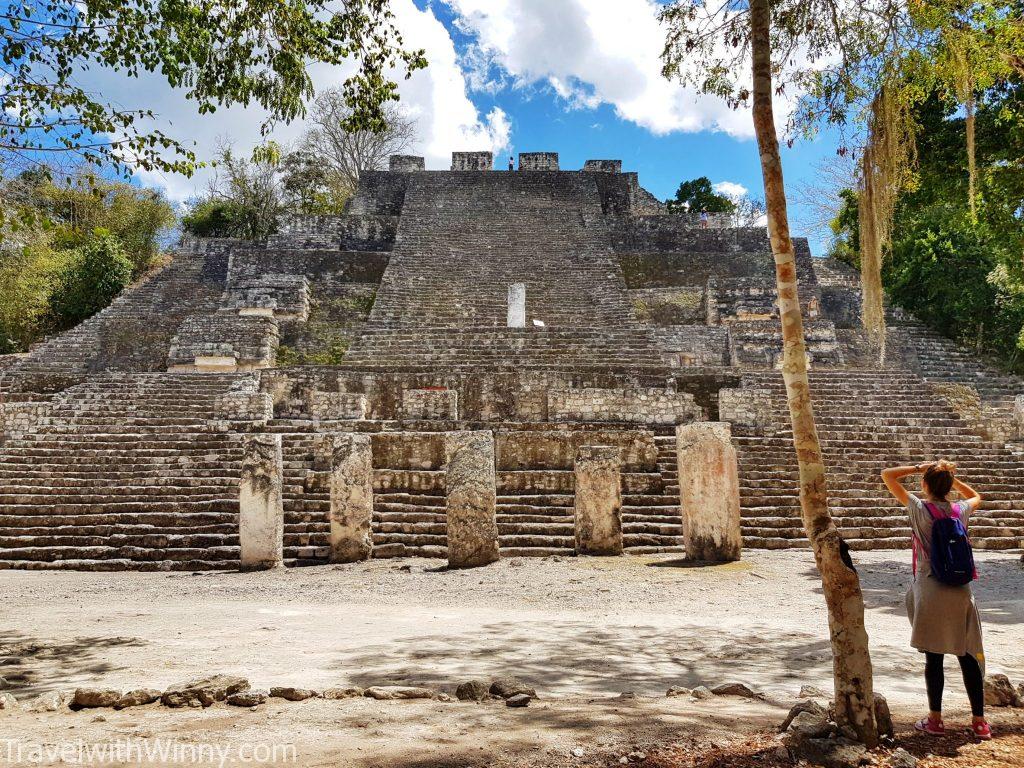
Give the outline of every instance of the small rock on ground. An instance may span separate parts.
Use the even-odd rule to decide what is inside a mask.
[[[161,696],[161,691],[154,689],[137,689],[128,692],[123,695],[113,705],[115,709],[123,709],[131,707],[148,705],[159,700]]]
[[[887,737],[893,737],[895,733],[894,727],[889,706],[885,697],[875,692],[874,697],[874,711],[877,729],[880,736]]]
[[[827,700],[831,697],[818,687],[811,685],[802,685],[797,696],[801,699],[823,699]]]
[[[692,689],[682,686],[671,686],[666,693],[666,697],[674,697],[688,695],[692,693]]]
[[[691,696],[695,699],[702,700],[711,698],[715,695],[710,689],[702,685],[696,687],[691,692]]]
[[[825,768],[858,768],[867,756],[867,750],[865,746],[855,741],[840,737],[833,739],[823,739],[809,738],[802,741],[797,751],[797,756],[808,761],[814,765],[819,765]]]
[[[755,698],[757,694],[745,684],[736,682],[732,682],[716,686],[712,691],[716,695],[723,695],[736,696],[746,698]]]
[[[506,706],[516,708],[526,707],[529,705],[531,698],[528,694],[520,693],[521,694],[516,694],[506,699]]]
[[[213,675],[174,685],[167,689],[161,697],[161,702],[167,707],[207,707],[218,701],[223,701],[230,695],[250,688],[250,682],[242,677],[226,675]]]
[[[1022,706],[1021,697],[1005,674],[994,674],[986,676],[984,683],[985,697],[985,705],[998,707],[1011,706],[1017,707]]]
[[[287,686],[271,687],[269,691],[269,696],[295,702],[303,701],[318,696],[317,692],[311,689],[299,688]]]
[[[364,696],[379,700],[406,699],[430,699],[434,697],[434,692],[430,689],[420,687],[398,686],[376,686],[365,689]]]
[[[917,758],[902,748],[896,748],[889,756],[889,764],[890,768],[916,768],[918,762]]]
[[[71,706],[74,708],[87,708],[110,707],[117,703],[122,697],[122,691],[115,689],[83,688],[79,688],[75,691]]]
[[[514,677],[502,677],[494,680],[490,686],[490,693],[505,699],[518,695],[523,694],[527,695],[531,698],[537,698],[536,690]]]
[[[490,685],[488,681],[482,680],[469,680],[458,685],[456,692],[456,697],[462,701],[483,701],[490,697]]]
[[[69,705],[73,699],[74,693],[70,691],[54,691],[41,694],[29,704],[29,711],[36,712],[55,712],[60,710]]]
[[[233,706],[254,708],[266,702],[272,693],[268,691],[260,689],[250,689],[231,694],[226,699],[227,704]]]
[[[12,694],[5,692],[0,692],[0,710],[12,710],[18,707],[18,702]]]
[[[356,687],[333,687],[325,690],[322,695],[324,699],[333,700],[337,700],[361,697],[364,695],[364,689]]]

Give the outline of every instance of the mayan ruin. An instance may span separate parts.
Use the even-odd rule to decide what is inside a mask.
[[[750,0],[715,4],[694,0],[54,0],[4,5],[0,28],[0,768],[229,768],[1024,768],[1024,8],[999,1]]]
[[[473,513],[497,541],[493,557],[571,555],[581,550],[578,479],[599,446],[618,449],[605,472],[621,475],[621,500],[601,495],[609,552],[684,553],[685,519],[702,528],[701,494],[689,512],[680,485],[677,462],[681,436],[690,425],[716,423],[715,439],[733,447],[739,482],[722,486],[722,511],[705,515],[728,530],[696,533],[724,539],[706,555],[737,558],[740,549],[805,547],[779,365],[781,353],[772,258],[764,229],[708,226],[669,214],[617,160],[590,160],[580,169],[560,169],[556,152],[522,154],[517,172],[494,171],[490,153],[454,152],[450,171],[424,171],[422,157],[391,157],[391,170],[365,173],[345,215],[292,218],[264,244],[215,239],[185,242],[172,263],[86,322],[27,353],[4,360],[0,567],[163,570],[235,569],[247,562],[238,505],[252,461],[276,493],[260,525],[277,525],[275,561],[292,567],[332,561],[332,535],[370,539],[347,558],[447,557],[450,537],[464,524],[453,518],[452,455],[481,451],[464,472],[494,498]],[[991,489],[972,530],[979,549],[1017,549],[1024,534],[1024,488],[1010,481],[1024,469],[1024,398],[1021,381],[989,369],[909,316],[891,313],[886,367],[872,366],[859,325],[857,277],[843,264],[811,258],[805,242],[798,240],[799,287],[825,455],[845,467],[829,469],[830,505],[852,549],[907,548],[910,533],[873,469],[921,453],[948,456]],[[280,365],[283,354],[314,354],[341,340],[347,351],[334,365]],[[364,527],[350,530],[345,521],[361,513]]]

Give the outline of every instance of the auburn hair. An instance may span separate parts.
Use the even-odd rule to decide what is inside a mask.
[[[923,479],[930,493],[938,499],[944,501],[953,484],[956,467],[954,463],[942,459],[933,464],[925,471]]]

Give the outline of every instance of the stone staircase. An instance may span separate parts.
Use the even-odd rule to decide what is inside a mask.
[[[1016,549],[1024,538],[1024,487],[1020,483],[1022,464],[1020,457],[979,437],[915,374],[890,371],[846,370],[811,372],[811,388],[827,472],[830,509],[852,549],[909,547],[910,532],[906,517],[882,484],[879,472],[886,466],[911,464],[940,457],[955,460],[963,477],[978,489],[985,499],[982,509],[972,518],[971,531],[976,547],[990,549]],[[766,434],[733,434],[739,456],[744,544],[749,547],[780,548],[806,546],[800,518],[797,470],[781,376],[767,371],[744,375],[744,386],[768,389],[773,397],[775,427]]]
[[[257,393],[255,377],[193,374],[109,374],[98,375],[57,395],[29,432],[8,438],[0,450],[0,568],[71,568],[85,570],[193,570],[237,567],[238,484],[242,439],[236,430],[248,430],[263,414],[245,414],[244,408],[232,410],[225,401],[237,397],[242,404]]]
[[[346,355],[345,365],[376,370],[478,367],[501,370],[525,367],[662,367],[661,357],[633,313],[601,211],[601,200],[593,175],[539,172],[508,175],[485,172],[443,173],[424,172],[410,175],[393,252],[365,330]],[[508,288],[515,283],[526,284],[527,327],[507,328]]]
[[[0,392],[54,392],[82,381],[91,373],[102,370],[156,371],[165,369],[171,338],[187,314],[215,310],[223,288],[224,275],[211,268],[211,262],[219,261],[214,254],[181,251],[169,265],[126,290],[105,309],[73,328],[38,345],[27,355],[0,373]]]
[[[497,471],[496,510],[501,554],[506,557],[519,556],[575,555],[574,512],[574,476],[571,470],[543,469],[516,469]],[[373,529],[375,557],[447,557],[445,475],[441,465],[392,467],[380,467],[375,455]],[[267,429],[282,433],[284,472],[285,560],[288,565],[322,565],[328,557],[329,505],[328,468],[316,449],[317,427],[301,420],[275,420]],[[630,553],[682,552],[682,525],[678,507],[674,437],[667,427],[656,438],[659,453],[656,472],[623,472],[623,529],[625,550]],[[367,421],[338,428],[385,433],[395,428],[393,423]],[[416,429],[453,429],[459,425],[447,422],[419,422]]]

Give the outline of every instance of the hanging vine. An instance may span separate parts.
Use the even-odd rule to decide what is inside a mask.
[[[878,91],[871,103],[867,121],[867,139],[861,158],[859,171],[858,210],[860,241],[862,298],[862,321],[870,344],[877,354],[881,363],[885,362],[886,328],[881,270],[885,252],[889,246],[895,206],[900,192],[913,185],[916,160],[915,134],[910,102],[903,90],[894,84],[886,84]]]

